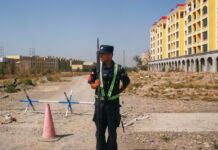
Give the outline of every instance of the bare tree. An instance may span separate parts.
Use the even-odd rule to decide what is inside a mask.
[[[141,57],[136,55],[136,56],[133,57],[133,60],[136,62],[137,66],[141,66],[142,65],[142,61]]]

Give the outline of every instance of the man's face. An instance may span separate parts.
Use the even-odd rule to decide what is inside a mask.
[[[102,62],[111,61],[112,59],[112,53],[102,53],[104,54],[100,54],[100,58]]]

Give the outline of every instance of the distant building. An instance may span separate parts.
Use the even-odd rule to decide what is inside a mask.
[[[83,71],[87,72],[91,72],[92,68],[95,64],[94,62],[84,62],[83,65]]]
[[[0,63],[8,62],[8,59],[4,57],[0,57]]]
[[[90,72],[92,68],[95,63],[93,62],[80,62],[79,64],[77,63],[73,64],[71,61],[71,65],[72,71],[79,71]]]
[[[75,59],[69,59],[61,57],[47,56],[48,57],[32,56],[25,56],[17,55],[15,56],[6,56],[6,58],[0,58],[0,62],[14,62],[14,63],[18,69],[18,70],[26,72],[29,71],[35,71],[39,72],[48,70],[55,71],[59,71],[63,72],[68,71],[91,71],[91,69],[94,64],[94,62],[85,62],[81,60]]]
[[[56,57],[48,56],[49,57],[44,57],[45,64],[45,68],[54,70],[58,70],[58,59]]]
[[[14,74],[15,72],[15,67],[16,69],[15,64],[15,60],[6,58],[4,57],[0,57],[0,74],[5,74],[9,73]]]
[[[74,71],[83,71],[83,65],[79,65],[75,64],[74,66],[74,63],[71,67],[73,72]]]
[[[20,70],[24,71],[28,71],[32,70],[36,71],[51,70],[56,71],[58,68],[58,62],[56,58],[47,57],[31,56],[23,56],[17,55],[19,56],[6,56],[6,58],[11,60],[15,60],[16,64],[16,65]]]
[[[180,70],[190,72],[218,72],[218,0],[186,0],[186,4],[178,4],[175,8],[171,9],[170,13],[166,16],[161,17],[159,21],[155,22],[151,28],[150,33],[150,41],[151,55],[152,61],[149,62],[149,70],[159,71]]]

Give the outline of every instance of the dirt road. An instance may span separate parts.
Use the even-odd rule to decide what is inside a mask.
[[[50,104],[57,135],[62,137],[58,142],[54,142],[50,143],[39,142],[38,139],[42,134],[43,122],[44,118],[45,104],[43,103],[34,103],[36,110],[34,113],[30,108],[24,115],[25,104],[12,100],[8,103],[5,99],[3,103],[1,100],[1,115],[6,115],[4,114],[10,113],[18,120],[10,124],[2,124],[0,130],[0,149],[10,149],[45,150],[50,150],[59,149],[63,150],[72,149],[94,149],[95,145],[95,127],[92,121],[93,109],[94,107],[91,105],[72,105],[73,113],[66,117],[65,116],[67,105],[65,104]],[[70,78],[71,82],[66,82],[48,83],[40,85],[33,89],[28,91],[32,99],[61,100],[65,100],[63,92],[66,91],[69,95],[71,88],[73,91],[72,101],[89,101],[93,102],[94,93],[87,84],[87,76],[76,77]],[[24,98],[24,93],[17,93],[12,96],[17,100]]]
[[[148,115],[149,117],[143,120],[136,121],[131,125],[126,128],[126,133],[122,133],[122,128],[118,128],[118,141],[120,150],[147,149],[214,149],[218,140],[218,124],[217,120],[218,108],[218,102],[194,101],[157,100],[143,97],[121,95],[121,101],[126,101],[121,110],[124,122],[127,123],[133,119],[143,115]],[[56,134],[62,138],[56,142],[41,142],[38,140],[42,134],[43,122],[44,118],[45,104],[39,103],[35,104],[36,110],[34,113],[30,108],[26,115],[24,114],[25,104],[17,101],[24,98],[24,94],[20,91],[19,93],[13,94],[8,98],[4,99],[0,99],[0,115],[3,116],[9,113],[18,120],[17,121],[9,124],[0,124],[0,149],[5,150],[12,150],[16,149],[29,150],[95,150],[95,126],[92,119],[94,108],[92,105],[78,104],[80,105],[72,105],[73,110],[73,114],[69,114],[69,116],[65,118],[66,104],[50,104],[56,131]],[[87,101],[94,102],[94,92],[87,83],[87,76],[80,76],[78,77],[67,78],[68,82],[58,82],[41,84],[28,91],[32,99],[61,100],[65,100],[63,92],[66,91],[68,94],[72,88],[73,92],[72,101]]]

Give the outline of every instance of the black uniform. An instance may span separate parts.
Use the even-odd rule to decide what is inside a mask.
[[[100,108],[100,119],[101,127],[100,131],[101,135],[101,139],[96,142],[100,142],[101,148],[98,150],[117,150],[117,137],[116,128],[119,127],[121,117],[120,112],[120,108],[121,106],[119,102],[119,98],[118,98],[114,100],[108,100],[106,96],[105,98],[106,99],[102,100],[101,99]],[[112,60],[112,65],[108,68],[103,62],[102,67],[102,73],[103,83],[105,92],[105,96],[108,92],[114,75],[114,63]],[[120,81],[122,81],[123,86],[127,86],[129,84],[130,80],[124,68],[123,68],[119,65],[118,64],[118,69],[117,76],[113,90],[112,95],[115,95],[120,93]],[[93,67],[92,72],[89,78],[89,84],[90,84],[94,83],[97,77],[96,72],[96,67],[97,66]],[[93,120],[96,124],[96,128],[98,129],[97,124],[98,126],[98,112],[97,101],[96,99],[95,106],[95,110]],[[106,143],[105,137],[105,133],[107,126],[109,135],[107,142]],[[97,129],[96,134],[96,138],[97,136],[99,131]],[[97,94],[97,89],[95,93]]]

